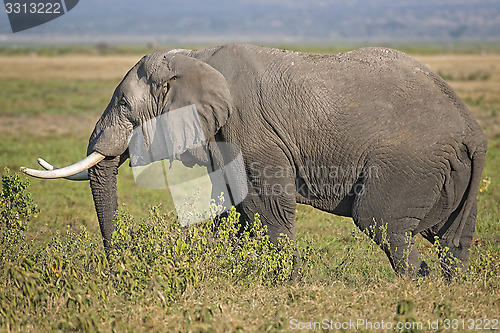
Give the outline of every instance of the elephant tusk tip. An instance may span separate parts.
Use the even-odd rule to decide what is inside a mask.
[[[23,166],[21,168],[20,166],[20,171],[27,175],[32,176],[30,177],[42,178],[37,174],[41,171],[35,169],[31,169]]]
[[[26,167],[22,166],[20,167],[20,171],[26,174],[30,174],[30,170],[32,170]]]
[[[30,172],[31,169],[27,168],[28,167],[21,166],[20,169],[21,172],[27,175],[32,176],[33,176]]]
[[[42,158],[38,158],[37,160],[38,164],[44,168],[45,170],[49,170],[49,171],[54,169],[54,168],[51,164],[47,162],[43,159]]]

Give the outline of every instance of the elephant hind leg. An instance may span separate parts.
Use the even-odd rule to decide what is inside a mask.
[[[414,277],[418,275],[428,276],[431,272],[427,264],[421,260],[420,254],[414,243],[413,237],[417,234],[424,217],[428,214],[436,200],[438,185],[435,177],[431,174],[423,176],[414,175],[412,170],[393,162],[391,167],[381,168],[377,177],[368,178],[363,184],[363,190],[355,197],[352,210],[352,215],[355,223],[362,230],[366,230],[372,238],[385,252],[396,274]]]
[[[427,263],[421,259],[421,255],[415,245],[412,231],[405,231],[414,228],[418,225],[419,220],[412,218],[403,218],[383,224],[378,223],[373,219],[371,225],[355,220],[356,224],[372,238],[383,250],[386,254],[393,269],[398,276],[409,276],[413,278],[420,276],[427,276],[433,273]],[[392,226],[406,226],[403,228],[395,228]]]
[[[450,223],[446,223],[439,229],[431,228],[422,233],[424,237],[430,242],[434,244],[437,240],[439,248],[439,258],[442,271],[446,280],[450,281],[454,278],[462,274],[466,274],[468,269],[469,250],[472,244],[473,234],[475,230],[475,222],[477,211],[477,204],[475,203],[472,210],[473,210],[467,220],[460,236],[459,244],[457,247],[453,240],[455,235],[453,233],[445,234],[446,228]],[[451,220],[455,218],[457,214],[452,214],[447,220]]]
[[[467,240],[463,235],[461,239],[462,244],[458,247],[455,246],[452,240],[447,240],[431,237],[430,238],[428,233],[425,238],[435,245],[436,239],[438,243],[438,253],[440,265],[445,279],[449,282],[460,275],[465,274],[468,270],[469,246],[463,246]]]
[[[419,276],[429,276],[432,272],[426,262],[421,259],[421,255],[415,245],[413,237],[410,235],[404,236],[396,234],[389,238],[391,248],[385,251],[393,268],[397,275],[414,277]]]

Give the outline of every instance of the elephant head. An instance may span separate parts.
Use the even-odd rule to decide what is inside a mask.
[[[40,178],[64,178],[76,180],[90,179],[90,185],[105,247],[109,249],[111,245],[111,235],[114,229],[114,215],[117,208],[116,177],[119,167],[129,156],[129,144],[134,130],[143,131],[147,142],[151,140],[151,135],[147,135],[146,124],[154,118],[189,105],[195,106],[203,133],[203,138],[207,141],[213,140],[218,130],[224,125],[231,113],[232,103],[228,85],[223,75],[208,64],[190,56],[190,51],[184,50],[166,51],[146,55],[127,73],[115,90],[110,102],[95,126],[89,140],[86,159],[64,168],[56,169],[39,158],[39,163],[46,169],[45,171],[22,168],[25,173]],[[181,160],[185,158],[200,164],[206,163],[207,158],[201,151],[181,151],[176,157]]]

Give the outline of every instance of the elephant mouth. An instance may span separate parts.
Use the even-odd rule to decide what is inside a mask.
[[[196,165],[198,161],[197,160],[192,154],[187,151],[183,153],[182,153],[179,158],[183,165],[189,168],[191,168],[195,165]]]
[[[71,165],[61,168],[56,168],[44,160],[39,157],[38,162],[45,170],[40,170],[21,167],[21,171],[28,175],[38,178],[49,179],[65,178],[66,179],[80,181],[85,180],[89,180],[88,173],[88,169],[102,161],[106,156],[94,151],[85,158]]]
[[[201,146],[190,148],[185,151],[179,155],[178,159],[182,162],[184,166],[191,168],[195,165],[204,166],[208,166],[211,160],[210,157],[210,153],[207,146],[201,144]]]

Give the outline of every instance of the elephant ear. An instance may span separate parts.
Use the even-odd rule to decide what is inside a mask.
[[[206,139],[213,137],[221,127],[225,124],[231,113],[232,107],[232,101],[228,83],[222,74],[211,66],[204,62],[186,55],[177,53],[171,54],[167,53],[160,56],[156,54],[155,65],[149,79],[157,85],[157,91],[159,99],[159,103],[163,105],[163,113],[176,110],[191,105],[195,105],[204,133]]]

